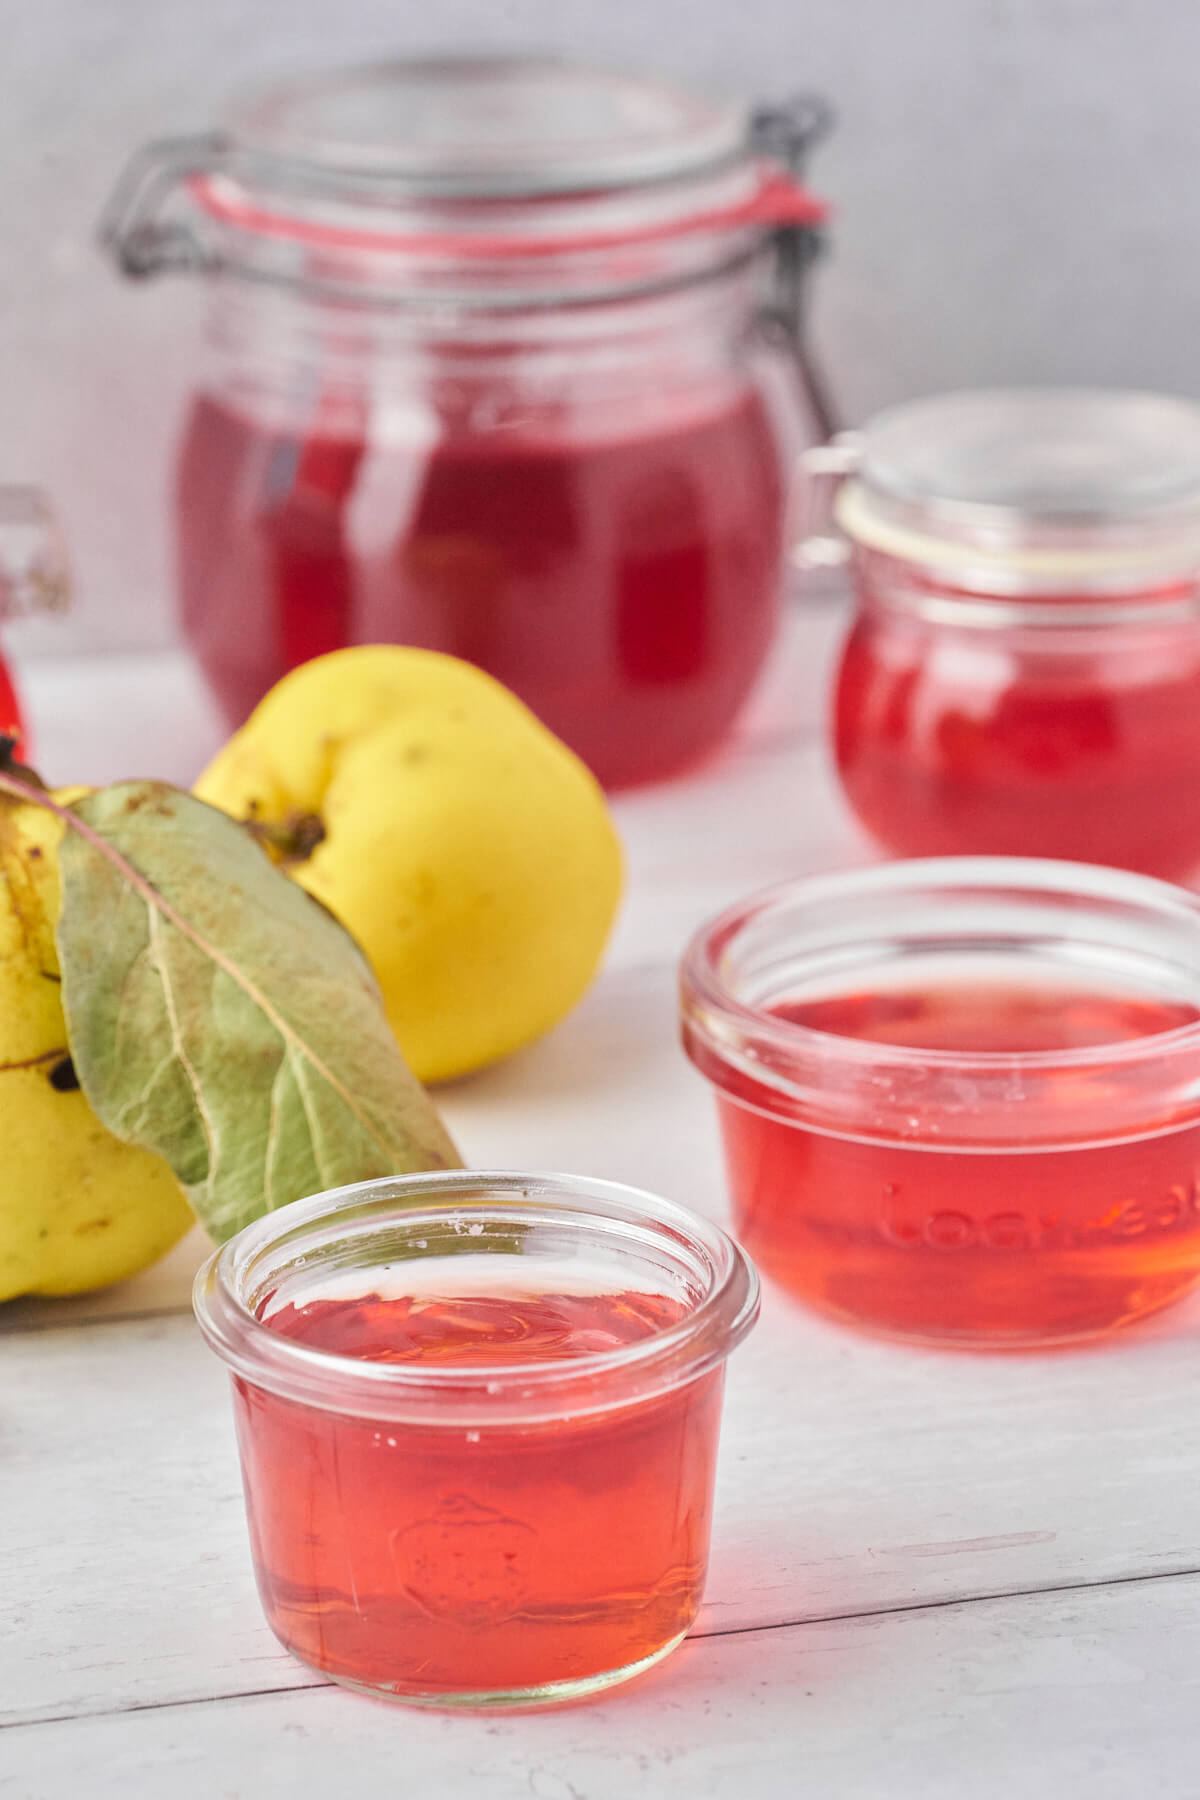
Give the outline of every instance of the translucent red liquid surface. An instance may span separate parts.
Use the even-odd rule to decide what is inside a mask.
[[[921,1142],[879,1143],[805,1128],[751,1108],[773,1106],[771,1094],[740,1077],[734,1092],[717,1094],[739,1238],[767,1273],[814,1305],[892,1335],[1018,1347],[1097,1335],[1170,1303],[1200,1278],[1200,1127],[1189,1125],[1114,1143],[1021,1150],[1019,1102],[1003,1121],[1006,1149],[940,1149],[931,1134]],[[782,1018],[840,1036],[934,1051],[1029,1052],[1115,1044],[1195,1023],[1200,1014],[1194,1005],[1049,986],[1034,989],[986,984],[867,993],[772,1008]],[[1064,1140],[1069,1141],[1073,1076],[1063,1071]]]
[[[1200,626],[1123,626],[1094,631],[1080,648],[1080,632],[1027,634],[1023,645],[996,629],[934,629],[918,621],[865,617],[855,626],[844,652],[836,701],[836,756],[840,779],[855,812],[882,843],[903,856],[975,853],[1051,856],[1124,867],[1181,880],[1200,867]]]
[[[232,725],[240,722],[268,688],[293,665],[347,644],[395,641],[449,652],[480,665],[512,689],[610,785],[668,774],[711,748],[726,732],[760,668],[775,626],[782,525],[778,451],[757,393],[740,387],[653,433],[610,426],[592,438],[581,425],[450,433],[429,445],[376,443],[361,429],[288,435],[205,398],[193,410],[180,464],[178,535],[185,630]]]
[[[289,1403],[238,1379],[235,1400],[254,1559],[264,1609],[277,1636],[302,1659],[338,1678],[412,1698],[521,1694],[615,1674],[671,1645],[695,1619],[705,1576],[722,1378],[716,1371],[666,1396],[584,1416],[517,1425],[422,1425],[355,1418]],[[263,1320],[273,1331],[340,1357],[438,1367],[558,1361],[618,1348],[676,1324],[685,1309],[664,1295],[569,1293],[444,1299],[367,1298],[283,1308]],[[594,1399],[603,1402],[603,1375],[596,1374]]]

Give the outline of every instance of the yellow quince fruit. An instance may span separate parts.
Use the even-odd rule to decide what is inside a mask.
[[[440,653],[394,645],[339,650],[301,666],[280,681],[200,777],[195,794],[250,824],[297,882],[332,911],[355,937],[376,971],[393,1031],[413,1071],[425,1082],[448,1079],[492,1063],[547,1031],[578,1001],[596,971],[620,898],[623,854],[602,791],[586,767],[506,688],[472,665]]]
[[[78,1085],[68,1047],[54,934],[60,903],[58,852],[65,825],[47,809],[0,796],[0,1301],[22,1294],[62,1295],[110,1285],[155,1262],[195,1221],[168,1163],[146,1151],[122,1143],[101,1124]],[[69,801],[79,790],[56,797]]]

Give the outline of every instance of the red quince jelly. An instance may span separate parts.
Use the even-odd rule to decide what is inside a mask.
[[[778,1116],[775,1094],[746,1076],[726,1074],[717,1098],[738,1236],[766,1272],[809,1303],[885,1332],[915,1338],[1022,1345],[1095,1335],[1170,1303],[1200,1280],[1200,1125],[1162,1126],[1122,1141],[1054,1148],[1020,1144],[1020,1098],[1014,1097],[996,1127],[1004,1147],[945,1148],[932,1130],[912,1142],[872,1142],[864,1121],[863,1136],[810,1129]],[[963,984],[895,988],[771,1006],[770,1015],[808,1029],[865,1042],[998,1058],[1112,1046],[1194,1025],[1200,1018],[1196,1005],[1074,987]],[[1065,1067],[1061,1075],[1064,1134],[1068,1136],[1075,1075]]]
[[[719,1369],[649,1401],[604,1408],[602,1375],[597,1377],[596,1411],[520,1424],[424,1425],[344,1415],[289,1402],[238,1378],[235,1402],[256,1571],[265,1612],[280,1640],[308,1663],[344,1681],[410,1698],[525,1693],[630,1669],[676,1641],[696,1617],[705,1575],[722,1380]],[[617,1350],[677,1325],[686,1308],[666,1295],[635,1293],[492,1293],[451,1298],[374,1295],[261,1309],[267,1328],[314,1350],[365,1362],[418,1364],[440,1372],[571,1360]]]

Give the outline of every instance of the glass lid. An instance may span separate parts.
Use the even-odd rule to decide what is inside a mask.
[[[999,577],[1001,590],[1063,579],[1121,579],[1138,567],[1152,580],[1200,568],[1200,406],[1184,399],[1134,391],[1050,388],[959,392],[901,405],[875,416],[856,439],[852,476],[837,498],[836,517],[846,535],[864,546],[960,573],[965,585],[984,589]]]
[[[879,415],[865,431],[860,479],[880,492],[909,503],[950,503],[1008,509],[1039,518],[1099,519],[1200,501],[1200,408],[1184,400],[1146,393],[1077,389],[1034,389],[954,393],[894,408]]]
[[[271,86],[232,104],[225,125],[239,146],[261,155],[417,195],[476,198],[592,191],[622,184],[679,178],[745,154],[745,111],[734,104],[653,80],[544,59],[494,56],[386,62]]]

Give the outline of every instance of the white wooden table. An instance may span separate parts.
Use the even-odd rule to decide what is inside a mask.
[[[502,1719],[423,1713],[357,1698],[324,1683],[277,1647],[260,1618],[250,1566],[225,1376],[192,1325],[188,1283],[206,1247],[196,1232],[155,1270],[103,1296],[0,1307],[0,1795],[21,1800],[413,1795],[426,1800],[763,1800],[804,1795],[833,1800],[1108,1800],[1200,1795],[1200,1310],[1190,1304],[1109,1348],[1056,1355],[993,1358],[891,1348],[820,1322],[768,1287],[761,1325],[731,1363],[712,1566],[704,1609],[691,1641],[649,1678],[592,1706]],[[686,934],[715,908],[770,880],[870,856],[836,799],[823,746],[820,715],[841,614],[829,601],[796,619],[738,742],[701,775],[618,802],[632,872],[627,905],[605,970],[588,999],[549,1041],[437,1096],[466,1157],[477,1164],[558,1168],[628,1180],[722,1216],[725,1203],[711,1099],[675,1043],[674,962]],[[32,666],[25,673],[44,774],[56,783],[149,773],[187,782],[219,737],[196,678],[180,656]]]

